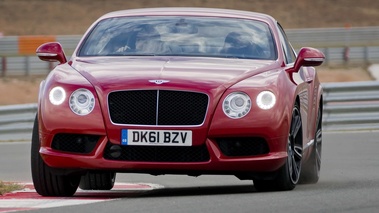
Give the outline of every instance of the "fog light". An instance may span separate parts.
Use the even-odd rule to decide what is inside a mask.
[[[113,158],[119,158],[121,156],[121,152],[122,150],[120,146],[118,145],[112,145],[110,148],[110,154],[112,157]]]

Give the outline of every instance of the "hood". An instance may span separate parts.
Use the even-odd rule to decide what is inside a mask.
[[[164,89],[208,91],[223,88],[227,88],[236,83],[248,77],[273,68],[275,61],[268,61],[236,59],[201,58],[187,57],[176,57],[172,58],[162,57],[105,57],[97,58],[75,58],[72,62],[72,67],[77,70],[94,85],[96,89],[101,89],[102,92],[133,89]]]

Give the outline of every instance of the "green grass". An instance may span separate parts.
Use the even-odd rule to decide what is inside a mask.
[[[0,182],[0,195],[4,195],[5,194],[16,190],[20,190],[24,188],[22,185],[15,183],[9,183],[1,181]]]

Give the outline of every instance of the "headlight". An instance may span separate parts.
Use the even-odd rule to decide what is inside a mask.
[[[272,92],[268,91],[264,91],[258,94],[256,102],[258,106],[262,109],[266,110],[270,109],[275,105],[276,101],[276,97]]]
[[[224,99],[223,104],[223,110],[224,112],[228,117],[236,119],[244,117],[250,110],[251,106],[251,101],[250,97],[246,94],[242,92],[235,92],[230,94]]]
[[[86,89],[78,89],[71,94],[69,102],[69,105],[71,109],[75,114],[80,115],[86,115],[90,113],[91,113],[94,108],[95,104],[95,99],[93,93]]]
[[[63,103],[66,97],[66,93],[64,89],[61,87],[55,87],[50,91],[49,96],[49,98],[50,102],[54,105],[59,105]]]

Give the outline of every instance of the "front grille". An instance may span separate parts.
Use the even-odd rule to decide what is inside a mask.
[[[112,156],[113,150],[112,152],[111,148],[114,144],[108,143],[105,149],[104,154],[104,158],[109,160],[130,161],[155,162],[204,162],[209,161],[210,157],[207,149],[205,145],[199,146],[184,147],[164,146],[120,146],[121,155],[117,155],[117,157]]]
[[[216,140],[219,146],[222,153],[227,156],[252,156],[269,153],[269,149],[268,145],[264,139],[263,138],[255,137],[247,137],[245,138],[220,138]]]
[[[208,96],[202,93],[179,91],[157,90],[138,90],[136,91],[123,91],[113,92],[109,94],[108,101],[111,122],[119,124],[142,125],[201,125],[204,121],[208,104]]]
[[[100,137],[101,136],[93,135],[73,134],[69,134],[61,133],[60,134],[56,134],[53,139],[51,147],[53,148],[51,149],[62,151],[76,153],[88,153],[92,152],[96,145]]]

